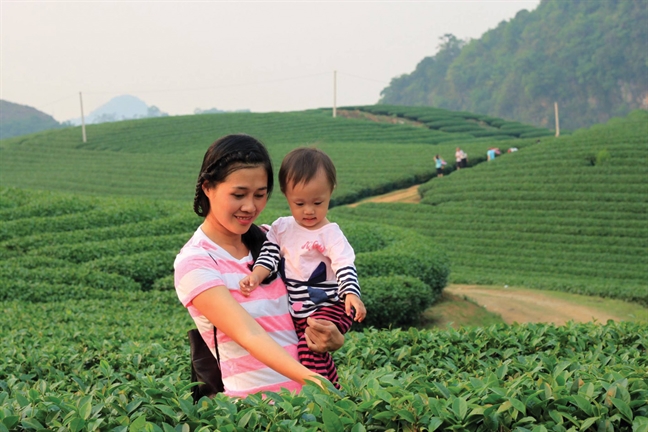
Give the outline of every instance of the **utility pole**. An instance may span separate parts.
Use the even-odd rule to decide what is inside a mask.
[[[554,102],[555,114],[555,124],[556,132],[555,136],[558,137],[560,136],[559,117],[558,103],[556,102]]]
[[[83,93],[79,92],[80,98],[81,115],[82,127],[82,133],[83,143],[87,143],[85,126],[84,116],[83,105],[82,94]]]
[[[333,78],[333,113],[332,115],[334,119],[336,116],[336,77],[337,71],[334,70]]]

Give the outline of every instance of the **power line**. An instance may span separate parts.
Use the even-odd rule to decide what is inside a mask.
[[[234,84],[194,88],[176,89],[139,90],[120,91],[123,93],[135,93],[139,94],[146,93],[181,92],[194,91],[199,91],[225,88],[242,87],[263,84],[272,83],[295,80],[320,76],[329,75],[331,72],[322,73],[300,76],[276,79],[274,80],[269,80],[253,82]],[[117,93],[116,91],[86,91],[85,94],[112,94]]]
[[[48,106],[70,98],[75,97],[75,95],[69,95],[51,102],[45,103],[47,104],[39,105],[42,107],[46,107]]]
[[[389,82],[387,82],[383,80],[379,80],[371,78],[362,77],[355,75],[350,74],[343,72],[337,72],[340,73],[340,74],[355,78],[364,80],[378,82],[385,85],[389,85]]]

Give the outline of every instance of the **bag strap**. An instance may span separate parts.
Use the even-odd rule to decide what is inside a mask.
[[[204,384],[195,385],[192,389],[192,396],[194,403],[198,402],[202,397],[206,396],[210,397],[225,390],[222,380],[222,375],[220,365],[220,356],[217,344],[217,330],[214,326],[214,336],[216,359],[199,332],[196,328],[188,330],[188,335],[190,347],[191,382],[199,382]]]

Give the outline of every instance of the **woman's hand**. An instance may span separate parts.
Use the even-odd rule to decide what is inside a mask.
[[[313,352],[323,353],[335,351],[344,345],[344,335],[339,330],[335,324],[327,320],[309,317],[307,321],[308,326],[305,330],[305,338],[308,346]]]

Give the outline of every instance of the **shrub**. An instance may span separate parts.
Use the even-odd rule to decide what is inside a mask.
[[[434,301],[434,295],[427,284],[416,278],[408,276],[395,275],[387,276],[361,278],[362,294],[363,301],[368,311],[367,318],[361,323],[355,323],[354,326],[361,327],[373,326],[377,328],[396,327],[404,327],[417,324],[421,315]]]
[[[350,230],[372,230],[375,236],[380,236],[385,244],[384,248],[370,252],[361,252],[356,254],[356,266],[360,277],[397,275],[413,277],[419,279],[431,288],[433,297],[439,294],[446,285],[449,272],[449,262],[444,252],[431,243],[429,239],[423,239],[412,231],[376,224],[356,223],[356,227]],[[347,226],[353,226],[355,223],[344,223],[344,230],[347,231]]]
[[[555,133],[549,130],[537,130],[535,131],[526,132],[521,134],[520,133],[520,138],[538,138],[542,137],[553,136],[554,134]]]
[[[604,150],[599,151],[596,156],[596,160],[595,164],[598,166],[604,165],[605,164],[609,161],[611,157],[609,151],[606,149],[602,149]]]
[[[153,290],[164,291],[173,290],[175,289],[174,280],[174,276],[175,275],[171,274],[158,279],[153,283],[152,288]]]
[[[450,118],[448,119],[442,119],[430,122],[424,123],[429,127],[434,129],[438,129],[443,127],[460,126],[468,124],[463,120],[459,118],[455,119]]]
[[[172,264],[177,254],[177,250],[169,251],[162,250],[123,256],[115,256],[94,260],[83,265],[89,269],[102,272],[115,273],[129,278],[139,283],[143,290],[150,290],[156,280],[168,275],[173,272]]]
[[[465,132],[473,135],[473,132],[484,130],[482,128],[476,125],[472,124],[464,123],[466,124],[461,125],[440,127],[442,128],[438,129],[444,132],[457,133]]]

